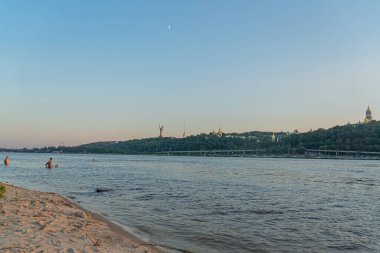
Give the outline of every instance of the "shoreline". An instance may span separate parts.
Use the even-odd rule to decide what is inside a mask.
[[[9,152],[12,153],[40,154],[59,155],[105,155],[136,156],[142,156],[165,157],[200,157],[223,158],[234,158],[269,159],[295,159],[318,160],[340,160],[375,161],[380,160],[380,157],[372,156],[351,156],[341,155],[337,156],[333,155],[323,155],[317,156],[313,155],[297,154],[290,155],[286,154],[272,155],[219,155],[211,155],[208,153],[205,155],[201,154],[191,155],[176,154],[160,153],[107,153],[94,153],[58,152],[60,153],[52,152],[39,152],[21,151],[17,151],[13,150]],[[0,150],[0,153],[8,153],[3,150]],[[210,152],[209,150],[204,152]]]
[[[98,213],[90,211],[71,200],[58,194],[50,192],[43,192],[25,189],[21,187],[6,183],[1,182],[6,188],[6,192],[0,200],[0,246],[0,252],[71,252],[104,252],[163,253],[169,251],[160,246],[151,244],[142,240],[129,232],[121,226]]]

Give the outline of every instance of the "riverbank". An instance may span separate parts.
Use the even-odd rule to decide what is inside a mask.
[[[6,192],[0,202],[0,252],[101,252],[110,253],[114,252],[149,253],[159,253],[164,251],[149,245],[143,242],[129,234],[116,225],[109,222],[101,216],[86,210],[69,200],[57,194],[28,190],[15,186],[2,183],[6,188]]]
[[[171,151],[155,153],[83,153],[61,152],[40,152],[22,151],[12,150],[13,154],[21,153],[22,154],[48,154],[49,156],[64,155],[85,155],[89,156],[104,155],[108,155],[137,156],[166,157],[164,156],[173,157],[221,157],[225,158],[229,157],[236,158],[265,158],[294,159],[317,159],[319,160],[323,159],[330,160],[380,160],[380,153],[371,156],[357,155],[334,155],[312,154],[314,155],[306,154],[271,154],[273,155],[265,154],[244,154],[242,153],[244,150],[237,153],[232,152],[229,154],[222,154],[218,152],[212,150],[198,151],[194,151],[194,153],[190,153],[193,151]],[[355,152],[357,151],[346,151],[349,153]],[[334,151],[328,150],[325,152],[332,152]],[[345,151],[339,151],[344,153]],[[0,153],[5,151],[0,151]]]

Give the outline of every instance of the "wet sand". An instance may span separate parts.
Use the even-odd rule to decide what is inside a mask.
[[[156,248],[148,244],[129,234],[120,227],[108,221],[100,215],[87,211],[71,201],[57,194],[29,190],[6,184],[4,184],[7,190],[4,196],[0,201],[0,252],[33,252],[37,253],[48,252],[62,252],[66,253],[81,252],[104,252],[159,253],[166,252],[162,249]]]

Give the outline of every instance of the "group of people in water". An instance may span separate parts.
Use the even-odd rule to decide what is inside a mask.
[[[53,158],[50,158],[48,162],[45,165],[46,168],[51,169],[53,168]],[[4,165],[6,166],[9,166],[10,164],[10,157],[8,156],[7,155],[4,161]],[[59,168],[59,166],[57,162],[54,166],[55,168]]]

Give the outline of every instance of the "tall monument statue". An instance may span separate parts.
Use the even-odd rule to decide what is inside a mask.
[[[163,132],[164,126],[162,125],[163,126],[159,125],[160,134],[159,137],[162,138],[163,136]]]

